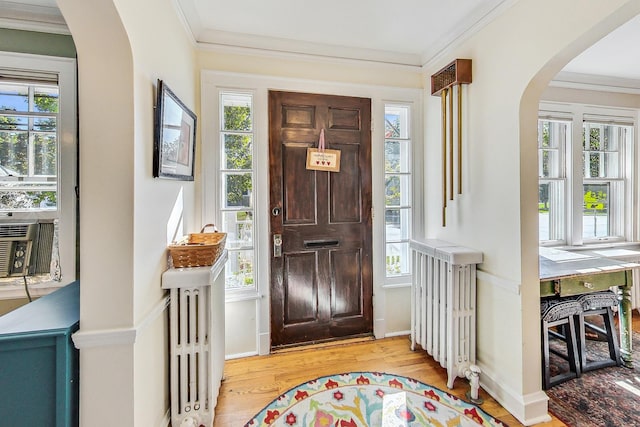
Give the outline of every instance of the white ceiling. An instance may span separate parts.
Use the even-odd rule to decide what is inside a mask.
[[[465,32],[489,19],[503,7],[513,2],[506,0],[458,0],[454,2],[438,0],[331,0],[315,1],[293,0],[177,0],[196,41],[226,46],[235,46],[357,59],[369,59],[378,61],[420,66]]]
[[[414,66],[423,65],[436,56],[446,46],[469,35],[499,14],[517,0],[459,0],[453,1],[431,0],[330,0],[316,1],[294,0],[174,0],[194,38],[199,44],[226,49],[255,49],[327,57],[373,61]],[[636,54],[640,33],[640,16],[633,19],[595,44],[568,64],[560,75],[615,78],[637,81],[640,88],[640,56]],[[56,32],[67,31],[55,0],[0,0],[0,27],[29,29]]]
[[[563,71],[568,72],[629,79],[640,79],[640,55],[638,55],[638,44],[640,40],[640,14],[603,38],[566,65]]]

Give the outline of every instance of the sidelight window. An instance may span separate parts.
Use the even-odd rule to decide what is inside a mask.
[[[253,193],[254,169],[254,118],[253,95],[249,93],[222,91],[220,95],[220,152],[221,196],[222,229],[227,233],[227,246],[229,258],[226,270],[226,289],[255,289],[254,256],[254,197]]]
[[[385,210],[385,249],[386,271],[387,277],[407,275],[411,272],[409,245],[409,240],[411,236],[411,211],[412,207],[411,192],[411,159],[412,143],[410,131],[411,121],[409,105],[385,104],[385,111]]]

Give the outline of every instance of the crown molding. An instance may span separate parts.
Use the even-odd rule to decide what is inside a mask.
[[[201,25],[201,21],[192,6],[192,3],[181,0],[172,0],[172,4],[173,6],[179,21],[183,28],[192,46],[197,47],[197,41],[194,35],[195,33],[192,27],[191,23],[196,23],[197,25]]]
[[[440,62],[446,54],[469,39],[509,8],[515,4],[518,0],[493,0],[488,7],[477,11],[473,14],[466,17],[460,24],[453,26],[449,32],[441,37],[439,41],[423,52],[421,56],[421,63],[423,68],[428,68]]]
[[[215,30],[204,29],[196,36],[199,46],[211,49],[236,49],[254,53],[261,52],[268,55],[277,55],[281,57],[285,55],[310,58],[321,58],[345,61],[367,62],[399,66],[420,67],[420,55],[414,54],[334,45],[255,35]]]
[[[52,33],[57,34],[70,35],[70,32],[60,11],[57,7],[53,7],[29,4],[19,3],[11,1],[0,1],[0,27],[19,30]]]
[[[640,79],[632,79],[589,74],[566,72],[559,72],[549,84],[549,86],[563,88],[585,90],[632,94],[640,94]]]
[[[422,69],[419,65],[397,63],[381,60],[377,60],[361,58],[343,57],[332,55],[323,55],[311,53],[299,53],[287,51],[281,51],[270,49],[265,49],[250,47],[243,47],[212,43],[207,43],[197,42],[198,48],[204,51],[208,51],[231,54],[281,59],[286,60],[301,61],[342,65],[364,66],[378,69],[382,68],[393,69],[408,71],[417,73],[421,73]]]

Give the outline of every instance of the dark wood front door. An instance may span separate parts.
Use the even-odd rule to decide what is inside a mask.
[[[269,96],[270,146],[271,322],[271,346],[277,348],[295,344],[316,342],[373,333],[372,303],[371,166],[371,99],[271,91]],[[341,150],[341,166],[339,172],[315,171],[306,169],[307,147],[317,147],[322,128],[325,132],[326,148]],[[278,236],[281,236],[281,254],[278,253]]]

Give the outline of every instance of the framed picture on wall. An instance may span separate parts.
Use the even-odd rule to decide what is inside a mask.
[[[157,91],[157,98],[154,122],[154,138],[153,177],[194,181],[194,173],[195,141],[197,119],[195,114],[188,108],[162,80],[158,80]]]

